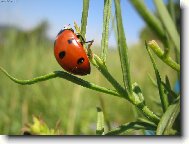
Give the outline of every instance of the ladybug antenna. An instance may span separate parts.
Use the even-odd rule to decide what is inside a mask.
[[[72,31],[73,33],[74,31],[71,27],[69,23],[68,25],[66,25],[64,26],[64,30],[66,30],[67,29]]]
[[[70,24],[66,25],[64,25],[64,29],[70,29],[70,27],[71,29]]]

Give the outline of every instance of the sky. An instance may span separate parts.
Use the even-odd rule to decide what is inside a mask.
[[[13,25],[23,29],[28,30],[33,28],[39,24],[42,20],[46,20],[49,24],[49,28],[47,34],[51,39],[55,39],[57,34],[63,27],[65,25],[71,24],[72,28],[75,20],[80,26],[82,11],[82,0],[35,0],[37,1],[32,0],[0,0],[0,25]],[[127,42],[130,45],[136,43],[139,39],[139,34],[141,30],[145,25],[144,21],[140,17],[128,0],[121,0],[121,5],[122,11],[123,21]],[[103,22],[103,12],[104,0],[90,0],[87,29],[86,38],[88,40],[94,39],[96,44],[100,44],[101,40]],[[143,0],[148,8],[153,11],[156,9],[154,5],[153,0]],[[111,34],[109,41],[110,46],[116,46],[116,42],[113,31]],[[114,14],[115,11],[112,5],[112,13]],[[8,1],[13,1],[9,3]]]

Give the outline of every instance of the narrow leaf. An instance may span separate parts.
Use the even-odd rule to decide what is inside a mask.
[[[170,15],[163,1],[161,0],[154,0],[154,2],[156,6],[158,12],[161,20],[164,26],[172,41],[177,49],[177,51],[181,52],[180,51],[180,37],[177,31],[175,24]]]
[[[112,0],[104,0],[104,8],[103,23],[103,30],[102,34],[101,47],[101,57],[104,63],[106,60],[106,58],[108,46],[109,32],[109,26],[111,14],[111,10]]]
[[[176,99],[178,96],[166,83],[162,82],[163,85],[165,90],[167,91],[171,98],[171,99]],[[174,100],[172,100],[172,101],[173,101]]]
[[[94,66],[96,66],[99,70],[104,76],[112,85],[117,91],[121,97],[125,98],[126,99],[132,103],[133,104],[140,109],[143,114],[152,121],[156,123],[160,122],[159,121],[159,117],[152,112],[144,103],[141,103],[139,98],[132,95],[132,97],[129,97],[129,95],[127,91],[127,90],[124,89],[114,78],[109,72],[106,67],[102,61],[98,56],[94,54],[93,57],[94,58],[90,61],[92,62]]]
[[[142,93],[141,89],[137,83],[136,82],[132,85],[133,89],[133,92],[136,93],[136,94],[139,98],[141,103],[145,103],[143,94]]]
[[[161,101],[163,110],[165,112],[169,105],[168,98],[166,94],[164,93],[164,89],[162,83],[161,82],[161,78],[157,67],[154,59],[148,47],[147,42],[146,44],[146,48],[151,60],[151,62],[152,62],[156,77],[158,88]]]
[[[122,16],[121,11],[120,0],[114,0],[115,5],[116,19],[117,24],[118,40],[118,46],[120,58],[122,70],[123,76],[123,80],[125,88],[126,89],[128,89],[129,93],[132,93],[132,88],[130,72],[129,62],[128,53],[128,48],[126,42],[126,38],[125,36],[124,29],[122,21]]]
[[[99,135],[103,135],[104,133],[104,115],[101,109],[102,108],[97,107],[97,123],[96,134]]]
[[[178,101],[178,102],[169,106],[167,110],[162,117],[158,125],[156,133],[158,135],[168,134],[168,132],[172,130],[172,127],[174,123],[176,118],[178,115],[180,111],[180,101]]]
[[[121,135],[119,134],[130,132],[132,130],[143,130],[141,129],[146,130],[155,130],[156,128],[157,127],[147,124],[149,123],[143,122],[131,122],[124,124],[120,126],[119,127],[114,129],[115,130],[112,130],[105,134],[106,135]]]
[[[83,0],[83,9],[82,13],[81,26],[81,34],[85,40],[86,29],[87,23],[88,14],[89,6],[89,0]]]
[[[175,13],[174,3],[173,0],[169,0],[168,4],[169,10],[169,12],[174,23],[176,22],[176,18]]]
[[[157,87],[157,83],[156,82],[148,72],[148,76],[150,80],[151,81],[153,86],[156,87]]]
[[[157,35],[157,37],[158,35],[160,39],[164,39],[166,37],[165,34],[163,27],[159,19],[154,15],[153,15],[151,11],[150,12],[146,6],[145,7],[144,1],[140,0],[130,0],[130,1],[135,8],[138,12],[138,13],[145,21],[148,25]]]

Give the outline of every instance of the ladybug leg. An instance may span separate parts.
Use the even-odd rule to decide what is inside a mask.
[[[88,48],[89,50],[92,45],[94,41],[95,40],[90,40],[92,41],[88,41],[84,43],[89,43]]]
[[[83,44],[84,43],[91,43],[89,45],[91,46],[94,41],[94,40],[89,41],[85,41],[82,35],[78,33],[76,33],[76,36],[81,40],[79,41]]]
[[[86,42],[85,41],[83,37],[80,33],[76,33],[77,38],[79,39],[81,44],[84,45],[82,44]]]
[[[93,58],[93,53],[91,49],[92,43],[93,45],[94,40],[93,40],[86,42],[90,44],[88,44],[87,55],[90,57],[88,58]]]

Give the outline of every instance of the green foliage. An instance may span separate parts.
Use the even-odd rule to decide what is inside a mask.
[[[159,71],[156,64],[154,59],[148,47],[147,42],[146,44],[146,48],[150,57],[150,58],[152,62],[156,77],[158,88],[161,101],[163,110],[165,112],[167,109],[169,105],[168,98],[168,97],[164,92],[164,88],[162,83],[161,82],[161,78],[159,72]]]
[[[180,34],[180,19],[181,21],[180,17],[181,19],[180,14],[180,5],[179,1],[177,1],[169,0],[169,2],[166,6],[173,20],[176,25],[176,27]],[[157,39],[155,40],[160,39],[160,36],[159,38],[156,32],[154,32],[154,29],[150,27],[147,26],[149,25],[145,25],[145,27],[141,30],[140,34],[140,38],[142,41],[155,39]],[[158,16],[157,10],[155,10],[154,15],[157,16]]]
[[[50,129],[47,125],[41,118],[36,118],[38,117],[33,116],[33,124],[28,124],[23,128],[23,132],[24,134],[35,135],[60,135],[62,134],[60,130],[58,129]]]
[[[121,9],[120,4],[120,0],[114,0],[115,6],[116,19],[117,23],[118,40],[118,47],[119,51],[120,59],[122,70],[123,76],[123,80],[125,87],[126,90],[128,87],[129,93],[132,93],[131,79],[130,74],[130,69],[128,55],[128,48],[126,43],[126,39],[123,26],[122,21]]]
[[[109,30],[109,25],[111,13],[111,10],[112,0],[104,0],[104,8],[103,23],[103,30],[102,34],[101,47],[101,51],[102,49],[101,53],[101,57],[105,64],[106,58],[106,57],[108,46]]]
[[[180,111],[180,101],[177,101],[177,102],[169,106],[167,110],[162,117],[159,124],[158,125],[156,133],[158,135],[164,135],[162,134],[169,135],[173,135],[177,134],[177,131],[172,129],[172,127]]]
[[[175,74],[170,70],[168,66],[180,72],[180,65],[176,63],[177,68],[170,66],[175,61],[170,58],[169,46],[172,46],[170,39],[177,39],[178,35],[172,36],[164,18],[160,19],[147,10],[143,2],[136,0],[131,1],[136,8],[141,14],[144,19],[160,38],[164,46],[164,51],[155,53],[165,64],[157,61],[157,58],[153,57],[149,48],[153,49],[149,43],[145,45],[153,65],[157,82],[157,87],[147,80],[147,74],[154,71],[145,68],[150,66],[150,61],[142,48],[145,44],[140,44],[128,50],[122,20],[120,0],[114,0],[117,30],[114,28],[118,34],[118,52],[111,50],[107,55],[109,32],[109,21],[111,13],[111,0],[105,0],[103,23],[103,36],[100,50],[94,48],[93,52],[90,48],[87,49],[90,61],[93,65],[91,75],[80,78],[63,71],[54,71],[59,68],[52,54],[52,50],[47,47],[53,47],[52,42],[45,38],[45,31],[48,24],[43,23],[32,32],[24,32],[13,29],[4,33],[9,42],[4,39],[0,45],[0,57],[1,59],[0,64],[8,70],[6,71],[1,67],[0,70],[13,81],[22,85],[35,84],[29,86],[23,87],[11,84],[6,78],[2,76],[0,87],[0,96],[4,99],[0,103],[0,114],[2,118],[0,125],[0,129],[2,133],[13,134],[18,134],[19,129],[30,120],[33,114],[40,115],[47,120],[47,124],[34,116],[34,124],[28,124],[26,128],[29,133],[34,134],[61,134],[59,129],[63,129],[64,134],[95,134],[95,128],[89,128],[93,125],[97,124],[96,129],[96,134],[118,135],[123,134],[138,134],[138,130],[142,136],[145,130],[156,131],[156,135],[169,134],[167,135],[179,134],[180,128],[174,126],[179,123],[180,103],[180,95],[175,93],[171,88],[171,84],[175,81]],[[109,121],[111,126],[114,121],[118,127],[105,132],[104,115],[100,108],[97,109],[97,121],[95,121],[96,115],[94,108],[98,102],[98,95],[108,94],[104,100],[106,103],[106,122]],[[75,22],[76,32],[80,32],[85,38],[89,5],[89,0],[83,0],[83,9],[81,21],[81,31]],[[50,129],[58,119],[63,120],[58,130]],[[138,109],[137,120],[131,110],[131,104]],[[166,8],[157,2],[157,7],[165,12]],[[166,82],[162,81],[160,73],[166,74]],[[36,77],[29,80],[19,80],[25,77]],[[81,86],[97,91],[95,92],[86,90],[81,88]],[[174,53],[179,54],[178,44],[174,43],[177,49]],[[170,19],[168,23],[174,27],[175,24]],[[26,43],[25,35],[29,35],[28,43]],[[40,81],[51,80],[51,81],[36,84]],[[14,74],[18,79],[10,75],[7,71]],[[98,51],[101,51],[101,57],[97,56]],[[36,38],[40,35],[40,41]],[[134,83],[131,83],[131,76]],[[42,73],[48,73],[43,76]],[[114,64],[112,66],[112,59]],[[119,51],[119,57],[117,56]],[[169,59],[169,61],[164,60]],[[123,81],[124,87],[122,85]]]
[[[98,106],[97,109],[97,123],[96,134],[99,135],[103,135],[104,133],[104,115],[102,111]]]

